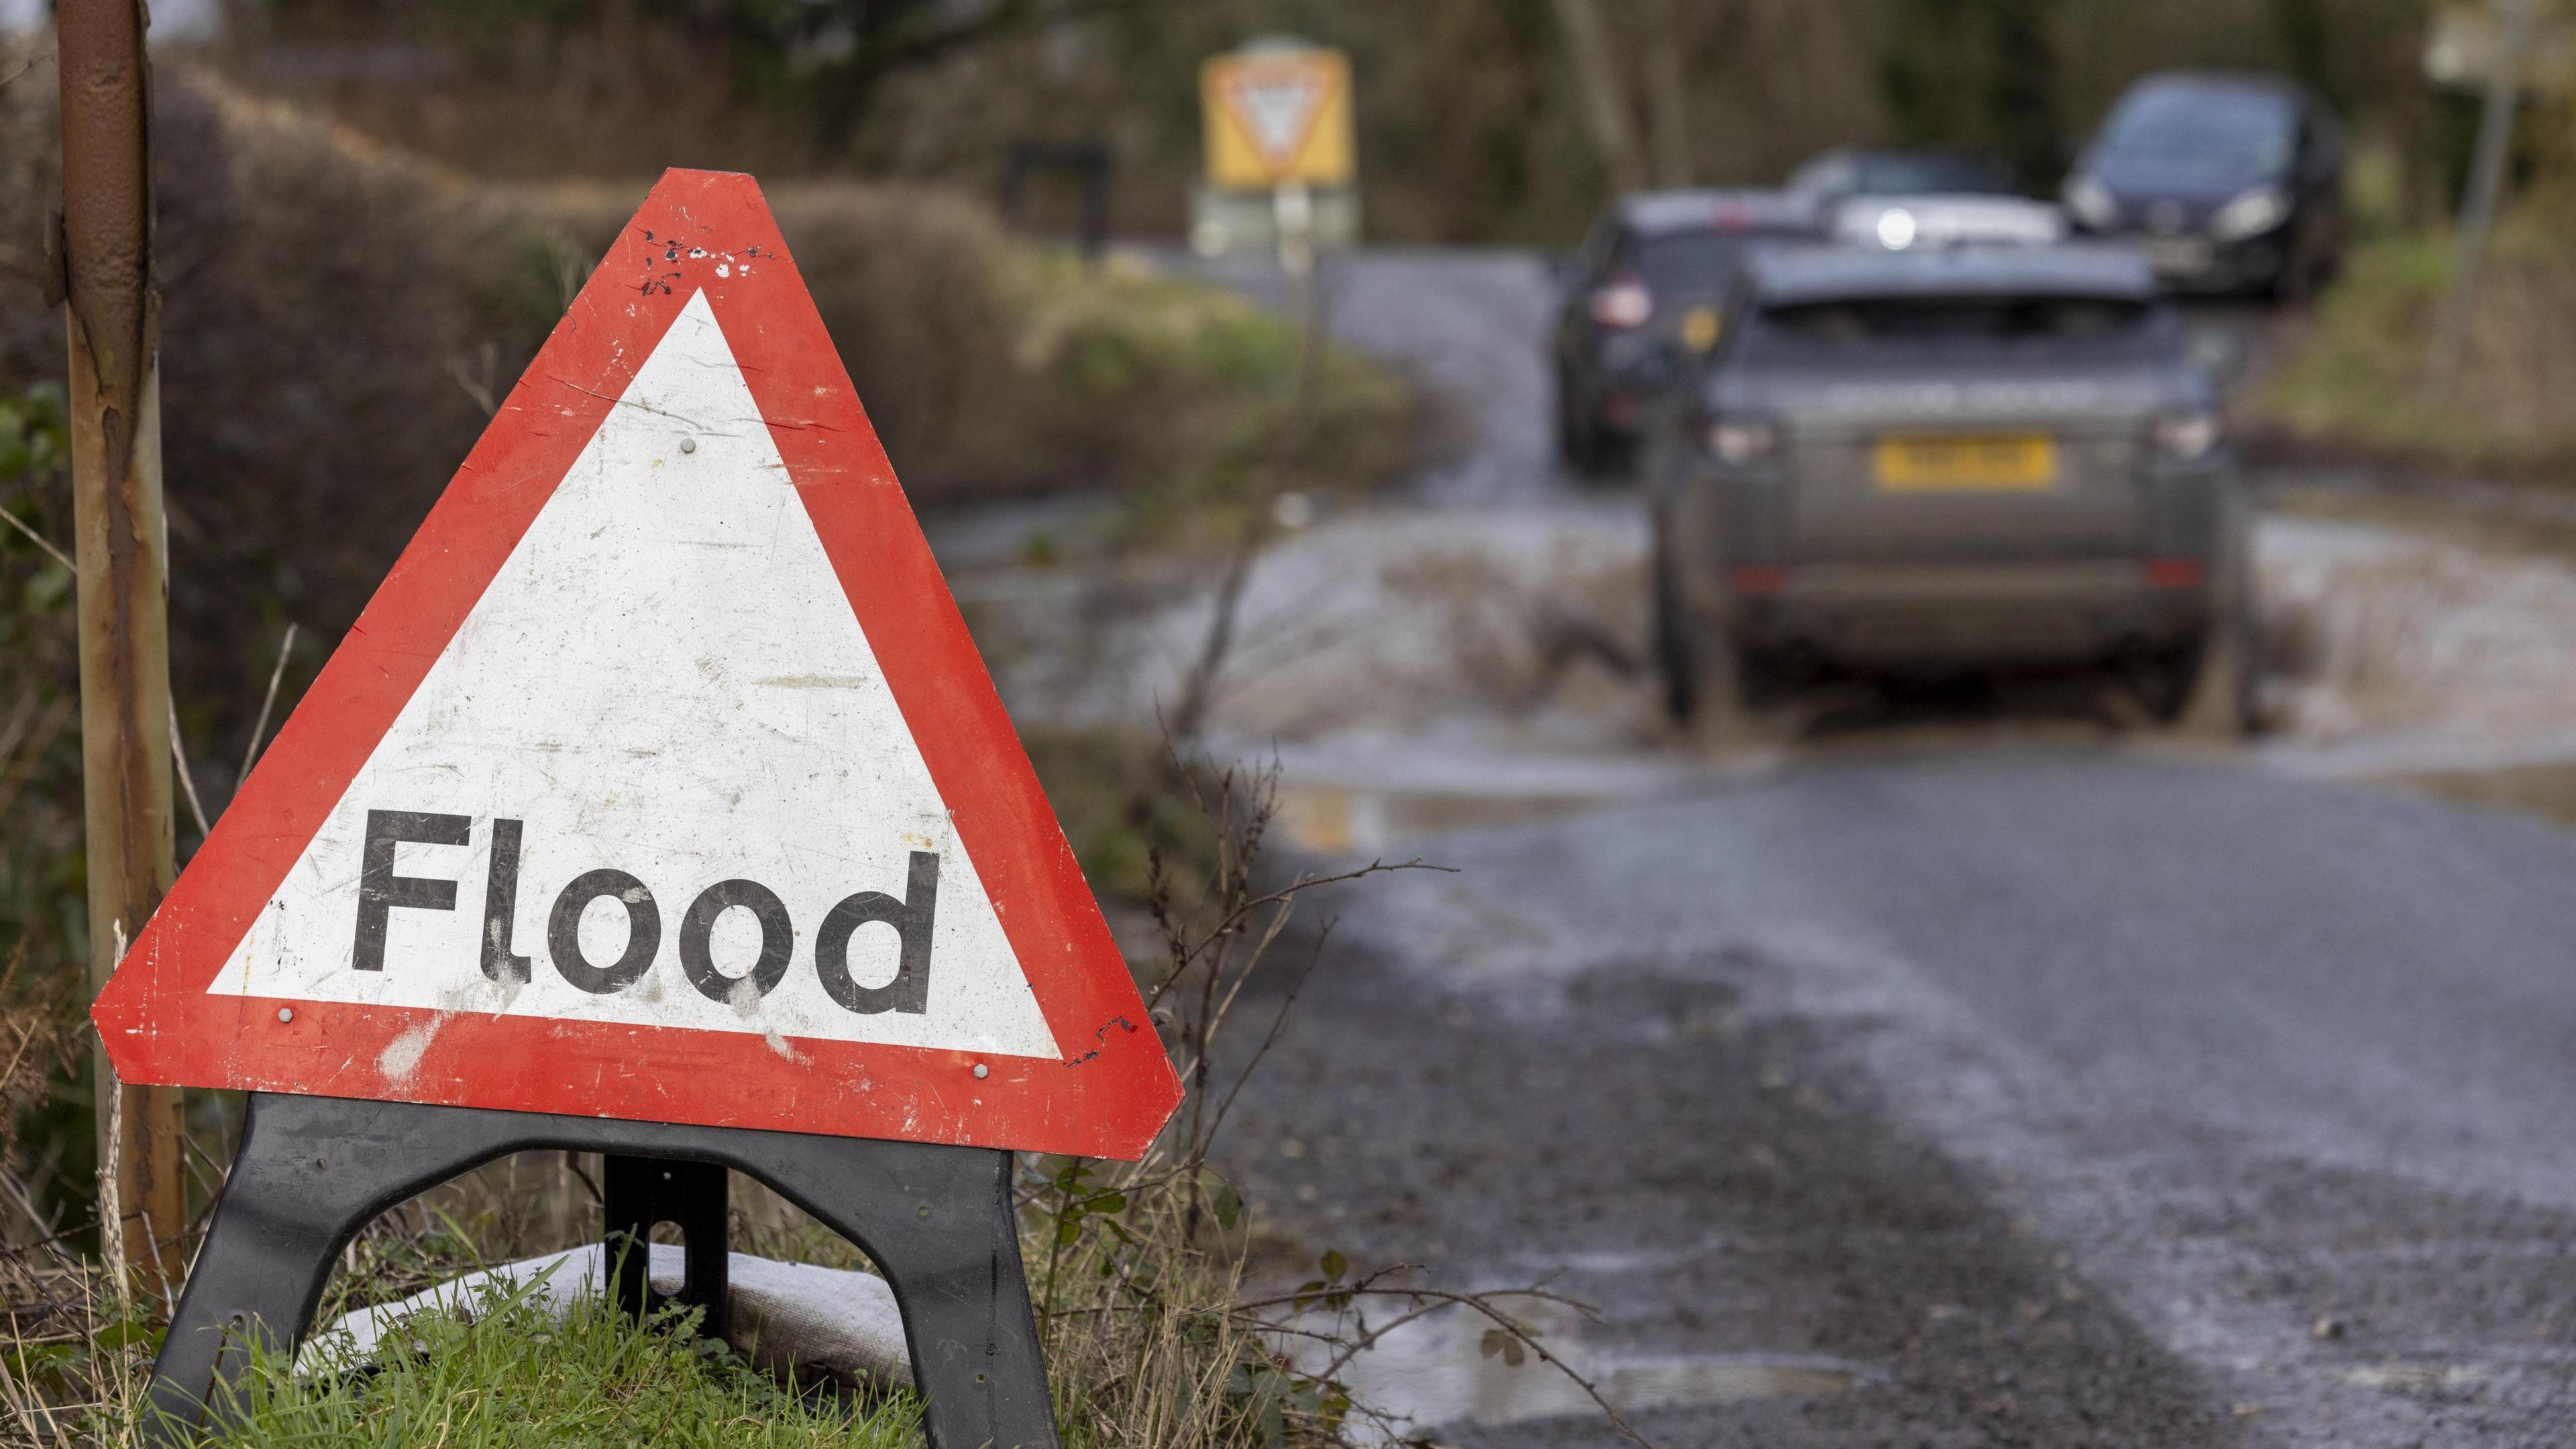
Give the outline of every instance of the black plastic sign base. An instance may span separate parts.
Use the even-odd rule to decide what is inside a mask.
[[[1013,1154],[992,1149],[303,1096],[251,1094],[239,1152],[156,1365],[150,1392],[159,1444],[185,1444],[225,1401],[216,1384],[237,1384],[254,1334],[273,1352],[290,1353],[309,1328],[330,1269],[354,1232],[386,1209],[472,1167],[522,1149],[592,1150],[608,1154],[604,1192],[619,1301],[633,1311],[647,1307],[646,1254],[638,1249],[654,1222],[675,1222],[685,1236],[688,1271],[680,1299],[721,1315],[725,1298],[725,1171],[739,1170],[764,1183],[862,1248],[890,1282],[902,1314],[931,1449],[1057,1449],[1050,1396],[1025,1284],[1011,1200]]]

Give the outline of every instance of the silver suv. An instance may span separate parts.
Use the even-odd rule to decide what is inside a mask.
[[[1947,673],[1983,666],[2113,663],[2129,673],[2157,715],[2171,719],[2206,689],[2239,721],[2246,715],[2244,521],[2214,390],[2142,259],[2127,250],[2072,245],[1893,252],[1805,247],[1756,253],[1738,276],[1709,367],[1687,383],[1649,468],[1655,529],[1653,587],[1658,653],[1676,717],[1707,720],[1822,672]]]

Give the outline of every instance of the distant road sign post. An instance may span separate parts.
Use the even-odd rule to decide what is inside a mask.
[[[241,1149],[156,1367],[152,1400],[173,1426],[198,1422],[255,1335],[283,1348],[305,1332],[338,1249],[375,1213],[481,1162],[533,1147],[609,1153],[607,1229],[629,1243],[668,1220],[688,1239],[685,1299],[722,1314],[726,1171],[753,1174],[866,1249],[896,1289],[935,1446],[1053,1446],[1050,1402],[1019,1261],[1010,1194],[1013,1150],[1134,1158],[1152,1142],[1180,1095],[1167,1058],[760,193],[747,175],[670,171],[627,227],[97,1001],[93,1015],[121,1079],[251,1092]],[[639,1251],[619,1287],[631,1307],[647,1297]]]
[[[1350,64],[1342,51],[1286,40],[1264,40],[1206,60],[1201,75],[1206,176],[1193,227],[1194,242],[1209,251],[1228,250],[1238,237],[1255,231],[1243,202],[1257,197],[1265,206],[1271,238],[1287,271],[1303,276],[1319,242],[1344,245],[1356,235],[1355,151]]]

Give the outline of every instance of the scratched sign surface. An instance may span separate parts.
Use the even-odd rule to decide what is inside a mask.
[[[1169,1115],[1178,1086],[895,480],[752,180],[739,175],[672,171],[653,191],[114,977],[93,1011],[121,1077],[131,1080],[1134,1156]]]

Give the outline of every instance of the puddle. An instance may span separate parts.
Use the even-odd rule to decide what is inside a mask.
[[[2336,1376],[2355,1386],[2403,1394],[2423,1394],[2460,1391],[2481,1386],[2494,1376],[2489,1372],[2477,1367],[2390,1363],[2343,1370]]]
[[[2395,773],[2384,777],[2388,783],[2430,795],[2452,803],[2535,814],[2564,825],[2576,826],[2576,763],[2561,762],[2479,769]]]
[[[1382,852],[1396,844],[1450,831],[1538,822],[1590,810],[1607,803],[1599,797],[1584,795],[1497,796],[1438,792],[1389,791],[1335,786],[1301,786],[1292,783],[1281,786],[1277,826],[1294,846],[1314,853],[1368,855]]]
[[[1483,1351],[1484,1321],[1451,1312],[1394,1330],[1350,1362],[1340,1377],[1357,1402],[1421,1431],[1471,1425],[1486,1426],[1599,1415],[1598,1405],[1566,1375],[1531,1355],[1516,1366]],[[1554,1322],[1539,1314],[1540,1341],[1590,1379],[1620,1413],[1844,1393],[1879,1380],[1878,1372],[1849,1362],[1809,1355],[1695,1355],[1633,1351],[1588,1345],[1572,1333],[1573,1321]]]
[[[1673,752],[1609,751],[1456,724],[1411,736],[1355,733],[1300,744],[1217,736],[1216,749],[1266,758],[1281,771],[1278,826],[1295,846],[1318,854],[1386,854],[1441,833],[1536,823],[1628,803],[1676,798],[1724,777],[1771,766],[1775,757],[1755,751],[1730,766]]]

